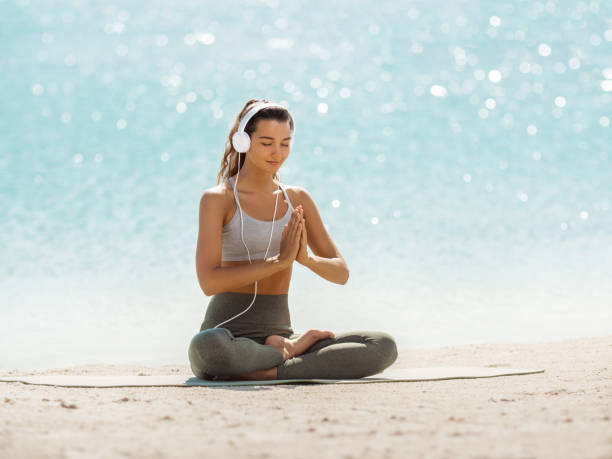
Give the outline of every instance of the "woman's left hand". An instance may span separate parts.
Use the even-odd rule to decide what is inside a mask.
[[[299,211],[302,221],[302,231],[300,239],[300,246],[297,254],[295,260],[304,266],[308,260],[307,243],[306,221],[303,215],[303,209],[300,203],[297,207]]]

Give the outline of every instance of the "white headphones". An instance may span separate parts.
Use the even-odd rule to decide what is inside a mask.
[[[258,103],[245,114],[241,120],[237,132],[232,135],[232,144],[234,148],[239,154],[248,151],[250,147],[250,136],[244,130],[246,125],[251,118],[261,109],[273,106],[285,108],[281,105],[273,103]],[[255,282],[254,295],[253,299],[248,307],[243,311],[213,327],[216,328],[232,320],[248,311],[254,303],[257,295],[257,279]],[[274,192],[276,195],[275,205],[269,242],[264,257],[264,261],[266,257],[271,244],[278,201],[278,197],[282,190],[278,190]],[[243,218],[241,206],[238,207],[241,216],[240,220],[241,224],[241,238],[247,252],[249,263],[252,264],[250,256],[250,252],[244,240],[244,235]],[[237,204],[239,201],[237,195],[237,189],[240,167],[238,160],[238,169],[236,179],[234,186],[234,194]],[[293,146],[295,127],[295,123],[290,113],[289,115],[293,122],[293,129],[291,132],[290,146]]]
[[[285,109],[287,108],[279,104],[268,102],[256,103],[245,115],[244,115],[239,124],[238,129],[232,136],[232,147],[239,153],[246,153],[249,149],[251,140],[249,134],[244,131],[247,124],[254,115],[260,110],[269,107],[279,107]],[[295,131],[295,121],[289,112],[289,115],[293,123],[293,127],[291,133],[290,145],[292,148],[293,144]]]

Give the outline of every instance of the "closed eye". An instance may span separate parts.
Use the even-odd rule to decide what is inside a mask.
[[[273,145],[270,143],[268,144],[262,143],[262,145],[267,146]],[[288,147],[288,145],[283,145],[285,144],[281,145],[284,147]]]

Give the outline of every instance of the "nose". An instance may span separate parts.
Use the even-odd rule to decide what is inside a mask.
[[[271,148],[272,148],[271,153],[272,156],[280,156],[281,146],[274,143]]]

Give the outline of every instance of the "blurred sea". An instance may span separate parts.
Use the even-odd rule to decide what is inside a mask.
[[[612,169],[610,125],[612,114],[612,3],[601,1],[352,1],[136,2],[0,0],[0,369],[44,368],[82,363],[188,364],[187,345],[199,328],[208,301],[197,284],[194,261],[199,198],[214,183],[230,126],[248,98],[266,98],[288,106],[296,120],[296,143],[280,174],[284,183],[303,186],[311,193],[331,234],[348,263],[352,275],[346,286],[332,284],[296,264],[289,296],[294,329],[383,330],[394,334],[401,349],[469,343],[537,341],[612,333]]]

